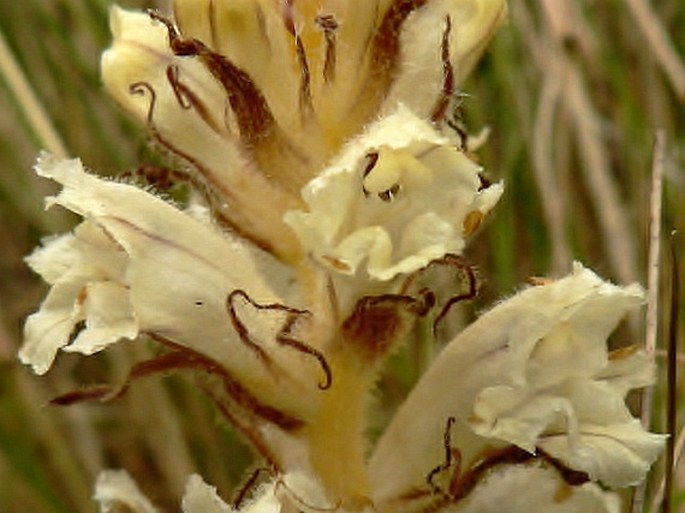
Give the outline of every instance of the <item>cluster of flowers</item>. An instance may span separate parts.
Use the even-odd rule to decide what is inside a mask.
[[[608,351],[607,338],[624,315],[644,301],[640,286],[612,286],[578,263],[567,278],[539,281],[500,303],[450,339],[372,448],[366,439],[368,400],[386,357],[404,344],[416,323],[440,319],[452,303],[475,295],[476,277],[460,256],[467,240],[502,195],[503,183],[488,183],[469,154],[474,144],[455,119],[456,90],[506,16],[505,0],[175,0],[173,17],[112,9],[113,46],[102,57],[106,89],[145,125],[158,145],[177,157],[194,192],[182,208],[130,183],[102,179],[84,171],[79,161],[40,156],[36,172],[61,184],[62,192],[48,200],[84,217],[73,232],[47,240],[27,261],[52,287],[39,311],[28,319],[20,358],[40,374],[47,372],[59,350],[93,354],[123,339],[149,338],[165,350],[132,374],[189,367],[212,377],[206,390],[269,466],[269,477],[230,507],[198,476],[190,476],[182,505],[184,513],[325,511],[348,512],[617,512],[618,498],[610,489],[638,484],[662,448],[664,437],[646,432],[625,406],[625,394],[652,381],[654,367],[639,347]],[[124,472],[103,472],[94,493],[104,511],[119,505],[143,513],[156,511]],[[463,276],[450,295],[427,276],[437,267],[447,267]]]

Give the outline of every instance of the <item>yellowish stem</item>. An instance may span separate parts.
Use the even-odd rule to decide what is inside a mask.
[[[360,363],[358,358],[343,350],[331,360],[334,379],[332,388],[325,393],[324,403],[317,418],[309,426],[307,435],[311,444],[311,463],[315,472],[321,479],[332,500],[350,510],[368,501],[369,485],[364,456],[365,447],[363,438],[365,401],[373,373],[359,367]]]

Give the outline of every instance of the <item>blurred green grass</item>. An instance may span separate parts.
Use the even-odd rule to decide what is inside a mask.
[[[510,293],[530,276],[563,274],[575,258],[617,282],[646,281],[650,187],[654,135],[659,128],[666,132],[663,232],[685,232],[685,108],[685,77],[678,74],[685,56],[685,5],[678,0],[659,1],[651,25],[643,12],[630,11],[640,2],[578,0],[571,2],[513,0],[510,20],[465,86],[464,116],[472,132],[489,125],[492,136],[478,155],[492,178],[506,180],[506,195],[468,253],[487,279],[481,305]],[[0,73],[0,240],[4,240],[0,260],[0,511],[10,513],[94,512],[90,497],[92,484],[99,469],[125,466],[159,505],[175,510],[185,475],[199,469],[227,498],[249,460],[249,454],[230,431],[220,428],[211,405],[181,380],[149,380],[116,405],[57,409],[44,406],[49,398],[85,382],[110,381],[150,348],[119,347],[106,359],[83,363],[64,355],[49,376],[37,378],[15,361],[23,320],[38,304],[46,289],[23,265],[22,258],[46,235],[66,228],[72,220],[64,214],[43,214],[42,198],[50,190],[29,171],[40,148],[63,148],[66,154],[80,157],[88,167],[109,175],[125,171],[151,156],[144,132],[125,117],[101,88],[97,67],[99,54],[109,43],[106,0],[28,0],[24,2],[0,2],[0,29],[13,63],[18,66],[55,132],[52,141],[23,107],[8,74]],[[388,377],[388,388],[407,389],[408,356],[394,367],[398,375]],[[659,379],[654,409],[654,426],[663,429],[663,378]],[[685,503],[685,468],[676,473],[675,502]],[[658,41],[667,41],[676,52],[676,66],[668,65]],[[619,343],[641,342],[640,332],[625,330]],[[152,7],[156,3],[130,0],[121,4],[130,7]],[[162,398],[151,409],[147,393]],[[643,33],[645,26],[657,29],[657,37]],[[652,475],[657,481],[662,473],[657,465]],[[680,274],[685,276],[685,263],[680,256]]]

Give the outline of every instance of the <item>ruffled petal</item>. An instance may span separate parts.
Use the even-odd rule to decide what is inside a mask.
[[[101,513],[109,513],[113,511],[130,511],[133,513],[157,513],[157,509],[153,505],[148,498],[144,496],[132,478],[124,471],[115,471],[111,470],[101,472],[98,477],[95,488],[94,499],[99,503]]]
[[[553,455],[570,467],[583,470],[591,477],[612,488],[631,486],[639,484],[663,449],[666,437],[662,435],[646,433],[637,418],[629,421],[610,424],[594,424],[590,421],[586,421],[581,424],[578,443],[573,447],[569,445],[568,436],[542,435],[538,443],[540,448]]]
[[[239,511],[243,513],[275,513],[295,511],[319,511],[323,509],[328,509],[326,500],[320,485],[316,480],[303,473],[288,473],[258,487],[245,499],[238,509],[228,505],[218,496],[216,488],[205,483],[199,475],[192,475],[187,482],[182,504],[183,513],[231,513]],[[344,512],[337,508],[331,508],[339,511]]]
[[[236,511],[227,504],[218,496],[216,488],[209,485],[198,475],[195,474],[190,476],[186,485],[185,492],[182,501],[182,509],[183,513],[230,513]]]
[[[128,291],[124,284],[126,258],[121,249],[103,230],[94,223],[84,222],[73,233],[46,240],[43,247],[38,249],[26,259],[27,263],[52,286],[39,311],[28,318],[25,327],[25,342],[18,356],[25,363],[30,363],[36,373],[43,374],[49,369],[59,349],[67,345],[77,323],[85,322],[84,328],[69,347],[87,354],[91,354],[122,338],[134,339],[139,331],[137,320],[133,314]]]
[[[466,329],[449,344],[420,381],[381,438],[370,462],[372,480],[377,484],[380,498],[397,496],[425,481],[427,475],[444,461],[446,429],[461,457],[462,469],[484,457],[483,453],[513,444],[532,452],[540,449],[572,468],[613,486],[626,486],[640,480],[663,446],[663,438],[645,432],[631,416],[623,401],[629,384],[644,385],[648,374],[653,372],[645,359],[632,359],[627,364],[612,363],[607,355],[606,338],[623,316],[642,302],[642,291],[638,285],[621,288],[602,281],[590,271],[576,264],[573,274],[563,279],[528,289],[495,307]],[[608,370],[621,371],[611,375]]]
[[[337,161],[304,188],[303,196],[309,207],[309,212],[290,211],[284,219],[296,232],[305,248],[332,271],[353,276],[362,265],[372,279],[386,281],[401,273],[410,273],[449,253],[461,254],[466,238],[475,228],[470,222],[475,217],[482,218],[494,205],[502,193],[502,184],[496,184],[481,190],[478,174],[480,168],[452,146],[427,123],[417,118],[402,106],[396,113],[381,120],[371,127],[366,134],[350,144]]]
[[[285,322],[285,312],[256,310],[249,302],[276,304],[283,302],[264,280],[250,251],[239,242],[194,219],[154,196],[132,186],[101,180],[84,172],[79,161],[57,161],[44,155],[37,166],[38,173],[62,183],[64,190],[50,202],[61,205],[85,217],[86,221],[73,234],[55,240],[29,260],[50,279],[53,288],[40,310],[27,321],[25,342],[20,354],[21,361],[31,364],[37,372],[45,372],[59,347],[88,354],[98,351],[121,338],[134,338],[139,334],[150,334],[204,356],[217,363],[240,384],[245,393],[299,415],[315,407],[321,370],[317,359],[276,342],[276,335]],[[229,302],[228,295],[235,291],[241,291],[235,304]],[[84,329],[79,332],[77,324],[85,320]],[[54,265],[50,265],[50,256],[58,257]],[[67,247],[68,253],[59,253],[57,249]],[[242,324],[243,334],[235,322]],[[72,332],[79,333],[72,341]]]
[[[616,394],[606,383],[575,379],[564,381],[553,387],[532,390],[527,393],[515,388],[502,386],[485,389],[476,400],[470,425],[475,431],[483,436],[505,440],[533,452],[538,448],[560,460],[571,468],[584,471],[593,479],[613,488],[638,484],[642,479],[663,448],[664,436],[645,432],[637,419],[632,418],[625,404],[623,395]]]
[[[655,369],[646,353],[637,346],[628,346],[609,353],[609,360],[607,366],[603,369],[595,376],[598,380],[602,380],[615,390],[617,394],[623,397],[632,389],[648,386],[654,382],[654,377]]]

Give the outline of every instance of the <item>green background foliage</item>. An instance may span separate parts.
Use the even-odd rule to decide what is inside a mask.
[[[121,344],[105,356],[85,359],[63,355],[48,376],[37,378],[15,361],[24,318],[35,309],[47,289],[25,266],[22,259],[44,236],[67,229],[75,220],[63,212],[43,212],[43,196],[55,190],[29,171],[40,149],[80,157],[89,168],[112,176],[156,159],[142,129],[132,123],[103,91],[98,74],[99,53],[109,44],[108,0],[27,0],[0,2],[0,239],[2,243],[0,254],[0,511],[10,513],[83,513],[95,511],[90,492],[99,469],[125,467],[157,505],[176,512],[186,475],[200,471],[228,500],[250,462],[250,453],[218,418],[210,402],[180,379],[149,379],[115,404],[58,408],[45,406],[50,398],[83,385],[120,380],[130,366],[153,350],[143,344]],[[685,236],[685,108],[685,4],[679,0],[663,0],[645,11],[646,0],[601,1],[512,0],[510,20],[470,79],[463,86],[462,115],[471,133],[488,125],[491,137],[477,155],[492,179],[506,180],[506,194],[469,250],[468,259],[478,264],[485,283],[478,306],[514,292],[529,276],[563,275],[575,258],[616,282],[647,281],[649,209],[654,139],[658,130],[665,131],[663,232],[680,231],[674,243],[682,277],[685,273],[681,242]],[[427,357],[425,349],[411,348],[393,360],[380,388],[387,405],[397,404]],[[638,319],[618,333],[616,344],[642,343],[643,323]],[[664,428],[663,376],[661,372],[654,402],[653,424],[658,431]],[[674,274],[666,258],[661,259],[661,305],[665,305]],[[685,503],[685,468],[676,471],[674,503]],[[664,471],[656,465],[647,490],[646,512]],[[129,0],[123,6],[166,8],[151,1]],[[667,325],[668,307],[660,308],[660,325]]]

